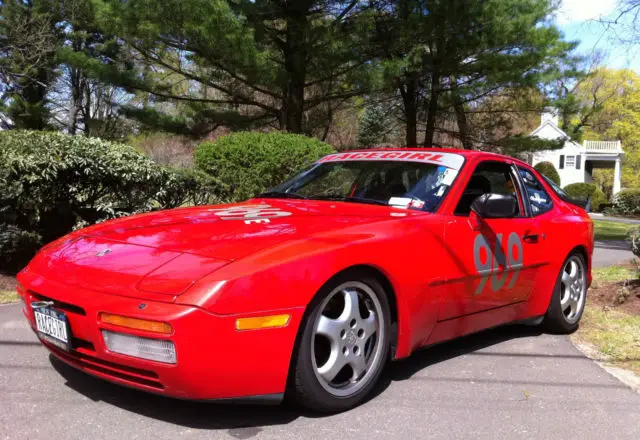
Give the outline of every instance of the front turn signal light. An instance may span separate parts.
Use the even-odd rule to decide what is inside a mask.
[[[264,316],[256,317],[240,318],[236,320],[236,330],[242,331],[247,330],[253,330],[269,328],[278,328],[287,326],[292,315],[286,314],[279,314],[277,315]]]
[[[100,322],[116,326],[163,334],[173,334],[173,327],[168,323],[164,322],[140,319],[102,312],[99,315]]]

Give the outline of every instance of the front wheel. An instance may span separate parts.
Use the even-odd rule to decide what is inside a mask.
[[[310,409],[325,412],[336,412],[351,408],[362,402],[374,388],[387,361],[390,347],[390,309],[388,299],[383,288],[376,279],[368,277],[341,276],[320,291],[309,306],[310,313],[304,322],[295,364],[295,395],[298,402]]]
[[[543,322],[546,329],[554,333],[571,333],[577,329],[585,307],[587,291],[587,266],[584,258],[581,254],[576,252],[571,254],[565,261],[558,276],[555,287],[548,310]]]

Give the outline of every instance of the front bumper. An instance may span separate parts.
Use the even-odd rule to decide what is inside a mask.
[[[25,290],[21,294],[25,303],[23,313],[35,331],[34,316],[30,306],[31,301],[49,300],[54,302],[54,307],[65,312],[70,325],[72,349],[69,353],[43,342],[53,355],[70,365],[92,375],[126,386],[178,398],[199,400],[252,398],[256,396],[281,396],[285,390],[291,357],[298,327],[304,312],[304,308],[270,311],[265,314],[286,313],[292,315],[287,327],[237,332],[234,325],[238,317],[260,316],[260,313],[245,315],[215,315],[197,307],[117,296],[78,288],[47,279],[30,271],[20,273],[18,279]],[[171,340],[175,344],[177,364],[168,364],[146,360],[110,352],[106,347],[100,329],[108,329],[139,336]],[[138,330],[120,328],[100,323],[97,316],[101,311],[143,319],[167,321],[175,329],[172,335],[157,335]]]

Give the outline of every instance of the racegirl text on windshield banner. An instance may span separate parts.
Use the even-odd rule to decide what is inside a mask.
[[[358,152],[350,152],[331,154],[320,159],[317,163],[344,161],[404,161],[430,163],[446,166],[455,170],[459,170],[465,160],[462,155],[450,153],[439,153],[408,151],[378,151],[364,152],[360,151]]]

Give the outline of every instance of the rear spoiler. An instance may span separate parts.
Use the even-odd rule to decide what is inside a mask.
[[[591,210],[591,196],[589,196],[586,200],[584,199],[578,199],[569,197],[564,195],[558,194],[559,197],[564,201],[568,203],[572,204],[581,208],[588,212],[592,211]]]
[[[543,178],[553,191],[561,200],[579,207],[590,213],[591,207],[591,195],[586,199],[578,199],[570,197],[566,192],[561,189],[558,185],[549,178],[543,174],[539,173],[542,178]]]

